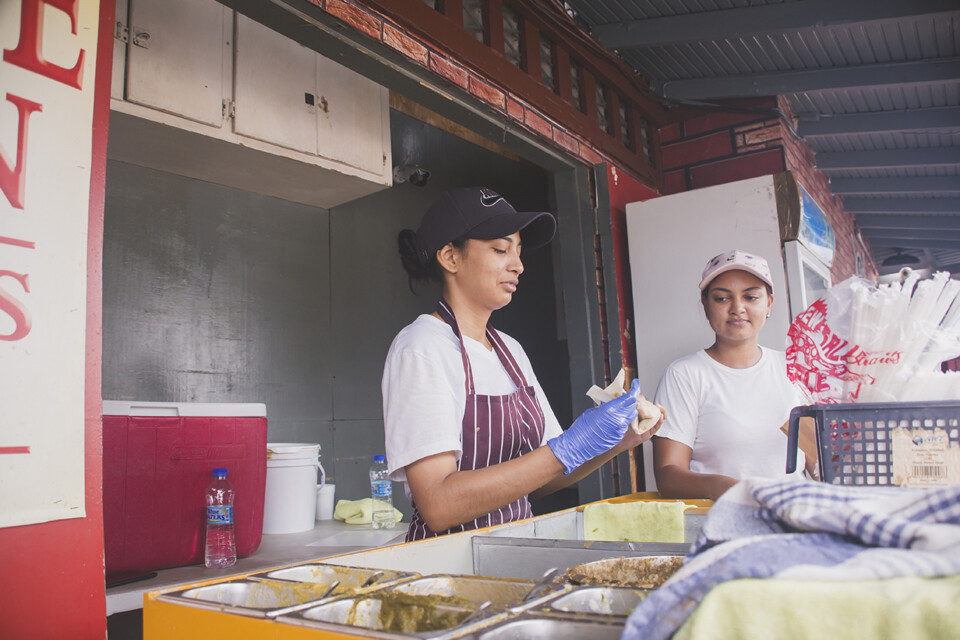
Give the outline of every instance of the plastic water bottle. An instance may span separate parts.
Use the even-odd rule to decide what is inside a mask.
[[[374,463],[369,472],[370,476],[372,504],[372,528],[377,529],[394,527],[396,523],[395,513],[392,503],[392,483],[388,476],[385,455],[375,455]]]
[[[205,567],[210,568],[225,568],[234,565],[236,561],[236,546],[234,534],[234,517],[233,510],[235,495],[234,488],[227,479],[227,468],[215,468],[212,472],[213,477],[205,491],[206,517]]]

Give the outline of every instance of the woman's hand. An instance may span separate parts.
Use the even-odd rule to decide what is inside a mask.
[[[567,476],[575,469],[585,462],[608,451],[619,444],[628,430],[628,425],[638,416],[637,401],[640,391],[639,380],[634,380],[629,392],[597,407],[589,409],[579,416],[571,427],[560,435],[548,441],[548,445],[565,469]]]
[[[643,433],[637,434],[629,428],[617,448],[620,450],[632,449],[651,439],[661,427],[666,416],[666,411],[664,407],[658,404],[654,404],[661,411],[661,416],[655,425]]]

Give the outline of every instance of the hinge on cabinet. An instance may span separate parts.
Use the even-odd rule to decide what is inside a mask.
[[[222,117],[227,118],[234,118],[236,114],[235,111],[235,102],[232,100],[223,99],[222,104]]]
[[[127,43],[129,40],[129,31],[127,27],[122,22],[117,21],[115,27],[115,33],[114,38],[122,42]]]

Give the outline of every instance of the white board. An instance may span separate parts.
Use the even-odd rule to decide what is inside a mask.
[[[703,268],[709,259],[727,250],[741,249],[764,256],[770,265],[775,287],[773,310],[759,337],[760,344],[778,350],[784,350],[790,317],[773,179],[770,175],[627,204],[626,217],[633,292],[638,375],[644,395],[653,398],[662,373],[669,364],[678,358],[711,345],[714,338],[700,303],[699,283]],[[654,491],[651,446],[644,444],[646,489]]]
[[[0,48],[6,53],[0,63],[0,144],[4,162],[0,167],[0,359],[0,526],[15,526],[84,516],[84,412],[87,243],[92,151],[92,119],[99,9],[98,0],[78,0],[76,21],[52,4],[10,1],[0,3]],[[22,46],[22,38],[35,38],[35,44]]]

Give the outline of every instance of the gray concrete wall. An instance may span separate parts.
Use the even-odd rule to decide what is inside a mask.
[[[368,496],[367,472],[374,454],[384,452],[380,388],[383,359],[396,331],[435,305],[436,290],[411,294],[397,254],[396,235],[404,227],[416,228],[422,213],[444,189],[456,186],[486,185],[499,191],[522,210],[546,208],[549,178],[538,168],[499,156],[406,116],[391,112],[394,162],[413,161],[432,171],[428,186],[400,185],[327,211],[117,162],[108,162],[104,244],[104,340],[103,395],[104,399],[198,402],[263,402],[267,405],[270,441],[320,442],[323,464],[338,486],[338,498],[355,499]],[[559,339],[552,248],[525,253],[525,272],[513,304],[494,315],[494,325],[522,341],[562,424],[570,423],[568,359],[565,342]],[[409,515],[409,507],[398,485],[394,493],[399,508]]]

